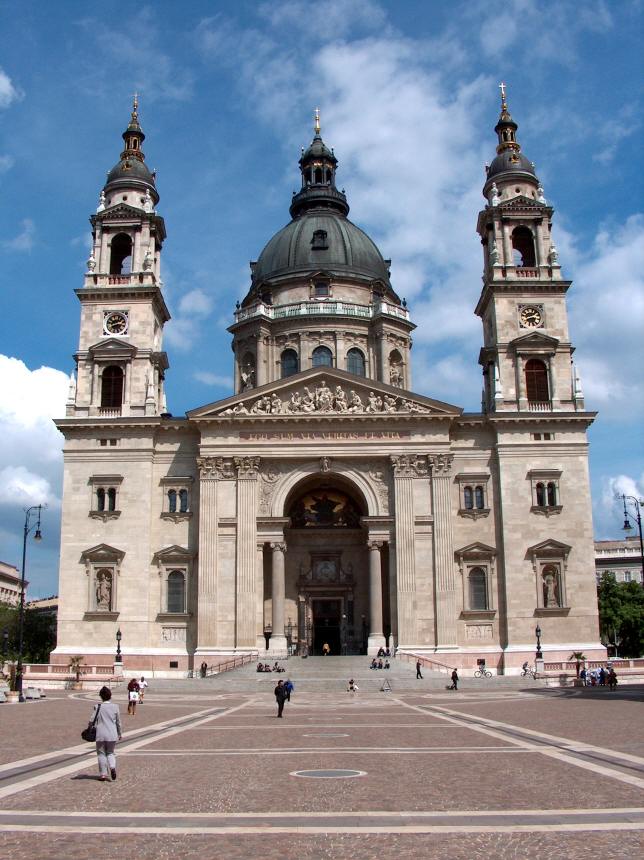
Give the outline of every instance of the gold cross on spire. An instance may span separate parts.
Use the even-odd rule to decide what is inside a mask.
[[[133,101],[132,116],[133,118],[137,118],[138,106],[138,92],[133,93]]]
[[[320,135],[320,112],[319,108],[315,108],[315,121],[314,130],[316,135]]]

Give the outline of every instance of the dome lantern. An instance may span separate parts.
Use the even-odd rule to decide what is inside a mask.
[[[301,175],[301,191],[293,197],[290,209],[291,218],[296,218],[308,210],[315,208],[332,209],[346,216],[350,210],[345,195],[337,189],[335,182],[336,169],[338,163],[333,150],[328,148],[321,137],[320,126],[320,111],[316,108],[315,113],[313,140],[307,149],[303,150],[299,163]]]

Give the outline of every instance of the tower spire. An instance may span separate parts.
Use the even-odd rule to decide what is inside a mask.
[[[321,132],[320,121],[320,109],[316,107],[315,112],[314,132],[316,137],[319,137]]]
[[[518,153],[521,148],[516,138],[516,132],[518,128],[509,111],[507,103],[507,92],[505,82],[501,82],[499,86],[501,97],[501,107],[499,119],[495,128],[499,142],[497,148],[497,155],[507,150],[512,150]]]

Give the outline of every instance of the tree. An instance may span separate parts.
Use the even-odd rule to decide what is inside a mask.
[[[637,582],[617,583],[613,574],[605,571],[602,575],[598,589],[598,598],[601,640],[606,643],[619,643],[620,656],[636,658],[644,653],[644,590]]]
[[[49,655],[55,646],[56,642],[55,622],[52,616],[44,615],[32,609],[25,608],[23,635],[23,661],[27,663],[48,663]],[[7,659],[17,659],[19,632],[19,608],[8,604],[0,604],[0,638],[6,629],[8,633],[7,646]],[[0,647],[3,647],[3,639],[0,639]]]

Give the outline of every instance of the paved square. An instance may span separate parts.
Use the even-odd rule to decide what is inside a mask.
[[[118,776],[116,783],[100,783],[93,748],[77,741],[96,697],[90,694],[50,694],[45,701],[0,707],[3,741],[0,756],[0,856],[16,858],[120,858],[257,858],[459,858],[576,857],[640,858],[644,825],[644,749],[641,688],[623,686],[615,695],[603,690],[502,690],[421,693],[295,694],[279,721],[271,693],[219,693],[205,685],[165,684],[164,690],[152,688],[133,718],[125,714],[125,694],[114,694],[123,714],[124,740],[117,750]],[[319,770],[317,777],[296,772]],[[333,771],[358,772],[344,777]]]

